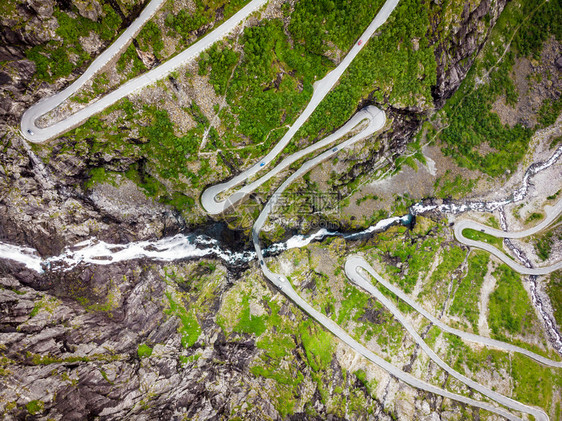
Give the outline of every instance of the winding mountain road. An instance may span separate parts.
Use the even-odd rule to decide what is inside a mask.
[[[153,84],[197,57],[204,51],[231,32],[251,14],[266,4],[268,0],[253,0],[216,29],[174,57],[157,67],[125,83],[118,88],[66,118],[47,127],[41,128],[36,125],[37,119],[54,109],[76,92],[90,79],[113,59],[124,50],[148,20],[152,17],[166,0],[152,0],[121,36],[100,55],[92,63],[80,77],[64,90],[50,97],[42,99],[27,110],[22,117],[20,128],[21,134],[29,141],[36,143],[41,143],[53,138],[81,124],[90,117],[102,111],[123,98],[148,86]]]
[[[259,238],[259,234],[271,212],[275,208],[276,202],[286,188],[294,181],[308,172],[311,168],[334,155],[340,150],[350,146],[361,138],[359,134],[338,145],[338,150],[329,149],[318,156],[306,162],[282,183],[267,203],[255,222],[252,229],[252,239],[260,267],[266,277],[290,299],[325,328],[357,352],[395,377],[411,386],[448,398],[490,411],[511,420],[520,420],[522,419],[501,408],[486,402],[478,401],[449,391],[430,384],[419,379],[393,365],[374,353],[354,339],[343,329],[332,320],[314,308],[295,291],[286,276],[274,272],[269,269],[264,259]],[[513,409],[531,414],[538,420],[544,421],[548,420],[548,416],[541,410],[529,407],[495,392],[468,379],[471,385],[476,386],[478,391]]]
[[[512,409],[533,415],[538,420],[548,420],[548,417],[544,411],[523,404],[510,398],[500,394],[484,386],[461,374],[444,362],[426,343],[389,298],[388,298],[376,287],[359,273],[360,268],[365,270],[373,276],[387,288],[391,285],[378,275],[369,264],[360,257],[354,256],[347,259],[345,267],[345,271],[348,278],[355,284],[369,293],[385,306],[402,325],[424,352],[440,367],[451,375],[471,388],[494,400],[499,403]],[[543,358],[553,366],[561,367],[562,363],[553,361]],[[458,336],[465,338],[465,332],[455,330]],[[448,331],[452,331],[452,329],[440,322],[439,327],[443,326]],[[489,344],[484,337],[478,337],[482,343]],[[391,291],[396,293],[398,289],[393,287]],[[413,306],[417,311],[421,308],[417,305]],[[535,359],[541,356],[531,353]],[[502,349],[507,349],[503,345]]]
[[[386,117],[383,111],[373,106],[369,106],[359,111],[343,126],[335,132],[310,146],[295,153],[287,157],[269,172],[253,182],[244,186],[227,198],[222,200],[217,200],[217,195],[223,193],[227,184],[226,190],[236,184],[225,183],[207,188],[203,193],[201,197],[201,202],[206,211],[212,214],[218,214],[223,212],[237,203],[264,183],[287,168],[293,163],[313,152],[319,149],[326,147],[335,141],[347,135],[363,123],[367,122],[366,126],[361,128],[353,138],[354,143],[371,135],[383,128],[386,122]],[[317,165],[321,161],[311,160],[302,165],[308,171]],[[254,173],[250,169],[241,174],[248,178]],[[344,145],[340,144],[333,148],[335,152]],[[326,159],[332,155],[325,155]]]
[[[345,271],[349,279],[366,291],[378,298],[381,293],[372,283],[366,280],[357,270],[362,268],[382,285],[440,329],[469,341],[479,343],[510,352],[516,352],[527,356],[544,365],[557,368],[562,368],[562,361],[555,361],[523,348],[504,342],[466,332],[450,327],[434,316],[416,301],[410,297],[401,290],[377,273],[362,257],[356,256],[351,256],[346,260]],[[402,315],[400,322],[404,319]]]
[[[335,85],[354,59],[365,46],[367,42],[379,27],[384,24],[397,5],[399,0],[387,0],[368,27],[338,66],[327,74],[323,79],[315,82],[312,98],[304,110],[278,143],[274,146],[270,152],[254,165],[226,182],[209,187],[203,193],[201,199],[202,205],[209,214],[219,214],[235,203],[239,202],[250,190],[245,188],[237,191],[231,197],[224,200],[216,199],[220,194],[245,181],[270,164],[283,150],[325,97]],[[295,154],[297,159],[305,155],[304,151]]]
[[[458,241],[468,246],[482,249],[492,254],[502,261],[514,270],[522,274],[531,275],[545,275],[557,270],[562,269],[562,260],[549,266],[534,268],[527,267],[518,263],[492,245],[479,241],[469,239],[462,234],[465,229],[471,229],[500,238],[519,239],[534,235],[547,227],[557,219],[562,212],[562,199],[552,207],[546,210],[547,217],[540,223],[533,227],[523,231],[515,231],[509,232],[493,228],[477,222],[465,219],[455,223],[454,234]]]

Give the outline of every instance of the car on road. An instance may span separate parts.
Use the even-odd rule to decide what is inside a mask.
[[[260,167],[262,167],[266,164],[263,162],[262,162],[260,163]]]
[[[333,152],[337,152],[338,148],[336,147],[335,146],[332,150]]]
[[[362,40],[359,40],[358,42],[358,46],[362,45]]]
[[[27,132],[29,135],[34,135],[34,132],[30,129],[28,129]]]

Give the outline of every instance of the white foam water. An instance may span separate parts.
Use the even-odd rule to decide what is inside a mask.
[[[43,259],[38,255],[36,250],[28,247],[23,247],[15,245],[0,243],[0,258],[19,262],[28,268],[38,272],[43,271],[41,266]]]
[[[487,202],[479,201],[471,201],[460,203],[446,203],[438,205],[425,205],[422,203],[417,203],[410,208],[411,215],[417,215],[432,211],[443,213],[455,214],[462,213],[469,211],[486,212],[494,212],[499,210],[508,204],[523,200],[527,195],[533,176],[555,164],[562,155],[562,146],[559,146],[549,159],[532,164],[526,171],[522,180],[521,186],[517,189],[508,197],[500,200]]]
[[[256,255],[254,251],[248,251],[236,252],[223,248],[218,240],[202,235],[179,234],[174,236],[154,241],[139,241],[126,244],[113,244],[92,238],[65,248],[60,255],[42,259],[34,249],[4,243],[0,243],[0,258],[16,261],[23,264],[30,269],[40,272],[47,270],[59,270],[68,271],[79,265],[107,265],[130,260],[146,258],[156,261],[167,262],[208,257],[218,258],[231,265],[239,265],[255,259]],[[374,225],[358,233],[344,234],[323,228],[310,235],[296,235],[281,243],[274,243],[264,251],[271,255],[290,249],[304,247],[314,241],[320,241],[326,237],[337,236],[352,240],[376,232],[383,231],[395,224],[406,221],[407,216],[401,218],[397,217],[389,218],[379,221]]]

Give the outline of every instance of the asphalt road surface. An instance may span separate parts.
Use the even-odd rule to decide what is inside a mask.
[[[457,240],[463,244],[485,250],[497,257],[514,270],[522,274],[529,275],[545,275],[562,268],[562,260],[549,266],[533,268],[529,268],[518,263],[492,245],[479,241],[472,240],[465,237],[462,232],[466,229],[471,229],[500,238],[519,239],[534,235],[547,227],[556,220],[562,211],[562,199],[555,205],[547,211],[547,217],[537,225],[527,230],[515,232],[508,232],[493,228],[471,220],[462,220],[455,223],[454,234]]]
[[[353,137],[340,145],[337,151],[330,149],[303,164],[299,169],[284,181],[267,203],[254,224],[252,231],[252,237],[259,265],[266,277],[275,285],[290,299],[325,328],[357,352],[402,381],[416,388],[493,412],[510,420],[522,420],[502,408],[489,403],[475,400],[438,387],[423,381],[401,370],[374,353],[354,339],[343,329],[332,320],[315,309],[295,291],[287,278],[283,275],[272,272],[268,267],[264,259],[259,238],[259,234],[269,215],[275,207],[275,201],[292,182],[303,175],[316,165],[334,155],[340,150],[353,144]],[[496,397],[508,407],[532,414],[539,420],[544,421],[549,417],[540,410],[529,407],[504,396],[500,395]],[[491,392],[492,397],[496,393],[476,383],[481,391]]]

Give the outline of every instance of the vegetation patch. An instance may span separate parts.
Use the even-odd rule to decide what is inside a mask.
[[[417,105],[421,102],[432,104],[431,87],[436,84],[436,66],[434,48],[428,35],[430,28],[431,6],[412,0],[407,0],[399,3],[389,20],[367,44],[342,77],[337,85],[326,97],[312,115],[300,132],[301,137],[317,138],[320,133],[330,132],[344,123],[354,112],[361,99],[371,94],[376,102],[390,104],[400,108]],[[371,6],[373,10],[377,10],[384,3],[380,1]]]
[[[558,370],[544,366],[518,353],[514,353],[512,357],[511,366],[511,374],[513,377],[514,390],[513,391],[513,398],[524,403],[536,405],[548,411],[551,405],[553,398],[553,394],[556,389],[562,387],[562,377]]]
[[[41,413],[44,409],[44,402],[43,402],[39,400],[32,400],[26,404],[26,408],[29,413],[29,414],[34,415]]]
[[[97,34],[104,42],[110,41],[116,34],[121,24],[121,20],[110,5],[106,3],[103,6],[103,15],[99,22],[95,22],[80,15],[76,9],[73,10],[75,18],[57,8],[54,13],[58,23],[58,27],[55,31],[62,41],[52,40],[45,44],[33,47],[26,52],[27,58],[35,63],[36,67],[35,77],[42,81],[52,82],[62,77],[68,77],[76,67],[80,67],[90,61],[91,57],[82,47],[79,38],[92,32]]]
[[[550,256],[554,242],[554,236],[553,232],[548,232],[537,239],[534,244],[535,251],[536,251],[539,258],[543,261],[547,260]]]
[[[499,251],[503,250],[503,239],[474,229],[467,228],[462,231],[462,234],[467,238],[474,241],[478,241],[486,243],[495,246]]]
[[[466,197],[466,195],[472,192],[477,183],[477,180],[471,179],[468,180],[464,177],[458,174],[453,178],[451,171],[448,168],[444,175],[436,180],[434,186],[435,194],[437,197],[458,199]]]
[[[457,161],[461,166],[480,171],[494,177],[500,176],[507,171],[513,172],[526,152],[533,130],[518,124],[511,128],[502,124],[497,114],[491,111],[492,105],[498,98],[503,97],[508,105],[517,103],[518,94],[510,74],[516,57],[539,57],[544,42],[550,34],[561,40],[562,35],[557,2],[527,1],[514,1],[507,4],[493,30],[489,40],[482,52],[459,89],[447,102],[439,118],[446,120],[446,125],[438,136],[445,144],[443,152]],[[558,116],[560,104],[545,104],[539,113],[539,123],[544,126],[552,122]],[[504,56],[505,42],[513,36],[513,41]],[[483,84],[476,83],[485,72],[488,82]]]
[[[318,371],[326,369],[332,360],[335,347],[334,339],[331,333],[326,331],[314,321],[308,320],[300,325],[299,332],[306,352],[306,356],[309,364],[313,370]]]
[[[181,336],[181,343],[182,347],[192,347],[198,339],[201,333],[201,328],[197,319],[193,312],[194,311],[188,311],[184,306],[177,302],[175,300],[171,293],[166,292],[166,296],[168,300],[169,308],[164,311],[166,314],[176,316],[180,321],[178,328],[178,332]]]
[[[145,344],[141,344],[138,346],[137,353],[139,358],[146,358],[151,356],[153,351],[153,349],[149,346]]]
[[[520,275],[503,263],[493,272],[493,276],[497,278],[497,287],[490,296],[488,322],[494,336],[501,340],[506,340],[506,334],[514,335],[522,334],[526,331],[532,331],[535,325],[536,317],[533,310],[526,291],[523,287]]]
[[[473,252],[468,259],[468,270],[466,276],[461,280],[456,292],[450,308],[450,313],[456,315],[464,317],[468,321],[474,332],[478,333],[478,329],[479,309],[478,304],[480,300],[480,290],[488,270],[489,254],[482,252]]]

